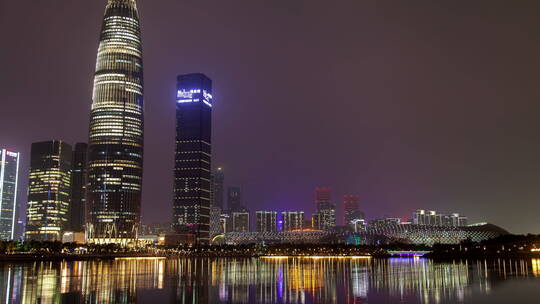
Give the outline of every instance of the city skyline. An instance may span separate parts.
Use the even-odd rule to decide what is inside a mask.
[[[334,204],[338,206],[336,218],[341,219],[340,196],[351,193],[360,195],[362,208],[369,219],[387,216],[406,218],[417,208],[459,212],[470,216],[471,222],[485,220],[517,233],[540,232],[535,216],[540,211],[536,154],[540,151],[533,131],[539,126],[532,114],[538,106],[534,101],[540,94],[533,80],[538,64],[533,52],[540,44],[523,34],[539,25],[532,17],[536,11],[512,6],[511,22],[503,23],[507,7],[495,4],[492,11],[484,12],[477,3],[468,8],[481,16],[482,22],[465,17],[460,24],[444,14],[459,15],[460,4],[432,4],[425,7],[427,17],[419,10],[398,5],[380,8],[388,18],[366,15],[365,21],[339,21],[327,33],[312,21],[322,16],[320,5],[292,1],[288,4],[273,4],[271,13],[262,12],[256,3],[249,6],[261,20],[253,23],[254,32],[248,29],[221,38],[212,32],[218,22],[233,26],[217,13],[221,9],[235,17],[239,28],[254,20],[219,4],[211,7],[204,4],[182,3],[186,14],[169,29],[159,20],[179,8],[180,4],[166,0],[159,8],[148,2],[140,3],[146,49],[145,62],[150,61],[149,94],[145,171],[142,211],[143,222],[154,222],[166,217],[171,209],[170,189],[174,152],[174,110],[170,104],[175,94],[174,76],[199,70],[215,80],[215,165],[224,166],[227,185],[242,185],[242,201],[251,210],[287,210],[291,204],[308,215],[315,211],[312,192],[315,187],[328,186],[334,190]],[[25,35],[38,25],[46,32],[81,22],[80,28],[67,29],[67,38],[46,36],[54,40],[47,44],[38,37],[35,45],[50,62],[28,57],[28,62],[15,67],[6,62],[7,71],[2,78],[2,88],[10,105],[0,121],[2,131],[22,121],[33,127],[0,136],[3,147],[21,152],[20,199],[26,195],[31,143],[56,138],[72,143],[86,141],[91,88],[99,28],[97,20],[102,17],[104,1],[92,3],[63,4],[68,12],[54,11],[56,5],[39,3],[29,9],[25,3],[3,3],[1,11],[15,12],[0,19],[14,23],[20,11],[28,14],[31,23],[11,31],[1,30],[13,47],[5,51],[8,59],[18,53],[27,54]],[[316,37],[346,28],[348,22],[373,24],[374,33],[361,32],[362,43],[350,42],[349,31],[332,38],[342,48],[335,50],[319,45]],[[181,27],[190,24],[202,11],[216,18],[202,28],[201,45],[191,47],[181,42],[195,38],[193,33],[172,34]],[[337,6],[329,11],[331,19],[348,11],[360,11],[370,4],[356,4],[348,8]],[[281,35],[261,22],[279,18],[290,31]],[[255,32],[266,38],[276,37],[276,46],[266,42],[259,46],[251,46]],[[297,33],[307,34],[304,42],[315,50],[306,55],[294,38]],[[35,89],[26,91],[15,82],[26,83],[25,76],[36,80]],[[78,44],[62,50],[54,47],[77,36]],[[48,12],[56,17],[52,24],[43,21],[37,12]],[[390,18],[409,11],[418,20]],[[484,34],[490,29],[502,29],[502,38]],[[518,220],[513,219],[519,210],[530,210]],[[212,45],[219,45],[219,55],[209,51]],[[312,31],[302,25],[304,21],[316,28]],[[311,75],[329,75],[320,81]],[[410,38],[405,43],[396,32]],[[35,113],[28,115],[28,102]],[[513,22],[527,28],[509,26]],[[46,107],[36,100],[45,100]],[[49,64],[59,64],[55,70]]]

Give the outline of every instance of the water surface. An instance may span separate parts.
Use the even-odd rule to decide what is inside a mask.
[[[0,303],[209,303],[430,303],[540,303],[540,260],[501,260],[446,262],[442,263],[424,259],[307,258],[232,259],[121,259],[113,261],[47,262],[23,263],[0,263]]]

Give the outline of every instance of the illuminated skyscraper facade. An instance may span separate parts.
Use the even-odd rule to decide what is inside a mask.
[[[68,227],[69,223],[69,211],[71,186],[72,150],[71,146],[64,142],[55,140],[51,141],[33,143],[31,148],[29,182],[27,209],[27,222],[25,235],[27,240],[52,241],[61,241],[63,233]]]
[[[232,221],[232,231],[235,232],[249,232],[250,230],[250,216],[248,212],[233,212],[231,213]]]
[[[224,175],[223,168],[220,167],[215,170],[212,176],[212,205],[221,209],[222,211],[224,208],[224,203],[223,205],[224,197]]]
[[[335,206],[331,201],[331,188],[316,188],[316,202],[319,220],[319,229],[326,230],[330,229],[336,226],[336,210]]]
[[[174,179],[173,226],[177,233],[190,233],[195,234],[198,243],[204,244],[209,242],[211,185],[211,124],[212,102],[212,81],[203,74],[189,74],[177,76],[176,124],[176,145]]]
[[[15,225],[17,206],[17,193],[20,153],[15,152],[4,149],[0,150],[0,240],[13,240],[15,237]]]
[[[277,232],[277,212],[275,211],[256,211],[256,231],[259,232]]]
[[[85,143],[77,143],[74,148],[72,162],[71,194],[70,215],[70,230],[80,232],[84,230],[85,218],[86,188],[86,176],[87,172],[86,168],[87,158],[87,153],[88,145]]]
[[[88,153],[88,169],[86,231],[89,242],[104,243],[118,243],[123,244],[131,241],[137,237],[140,224],[141,199],[143,168],[143,67],[141,37],[138,13],[135,0],[108,0],[103,20],[94,79],[93,101],[91,109],[90,130]]]
[[[296,212],[282,212],[283,227],[283,231],[288,231],[301,230],[305,227],[303,227],[305,218],[304,217],[304,213],[303,211],[300,211]]]

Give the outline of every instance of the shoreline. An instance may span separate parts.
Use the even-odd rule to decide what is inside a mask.
[[[0,254],[0,262],[22,262],[45,261],[52,261],[56,262],[61,261],[78,261],[101,260],[113,260],[119,258],[149,258],[168,257],[164,255],[148,254],[115,253],[109,254],[40,254]]]
[[[275,255],[231,254],[218,255],[210,254],[188,254],[184,255],[176,254],[112,253],[106,254],[13,254],[0,254],[0,262],[23,262],[46,261],[56,262],[67,261],[82,261],[126,259],[138,259],[142,260],[146,259],[161,258],[169,259],[182,258],[252,258],[275,259],[298,258],[309,258],[313,259],[322,258],[349,258],[353,259],[364,258],[375,258],[380,259],[397,258],[394,256],[380,254],[372,255],[326,255],[322,254],[306,255]],[[431,253],[419,257],[422,258],[437,261],[474,260],[518,259],[532,259],[536,258],[540,259],[540,255],[536,254],[515,254],[500,256],[502,255],[441,255]],[[401,257],[404,258],[414,258],[412,257]]]

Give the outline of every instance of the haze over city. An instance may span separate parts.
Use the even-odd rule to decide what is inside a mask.
[[[476,1],[472,3],[396,2],[342,2],[329,7],[327,1],[183,1],[177,0],[139,1],[144,42],[145,78],[145,151],[142,214],[144,223],[171,221],[173,162],[174,156],[176,75],[201,71],[213,79],[213,165],[225,168],[225,184],[242,186],[244,204],[253,211],[262,209],[314,211],[314,187],[323,186],[333,188],[333,201],[340,211],[343,194],[357,194],[368,219],[386,216],[408,219],[412,211],[419,208],[466,214],[471,221],[489,221],[516,233],[539,233],[540,193],[540,146],[537,134],[540,90],[537,84],[540,68],[539,3],[523,1],[508,7],[504,1]],[[0,49],[2,108],[0,115],[0,143],[22,153],[19,204],[25,206],[30,143],[54,138],[73,143],[88,140],[88,123],[99,31],[96,21],[102,18],[104,1],[50,1],[4,1],[0,3],[0,33],[8,47]]]

